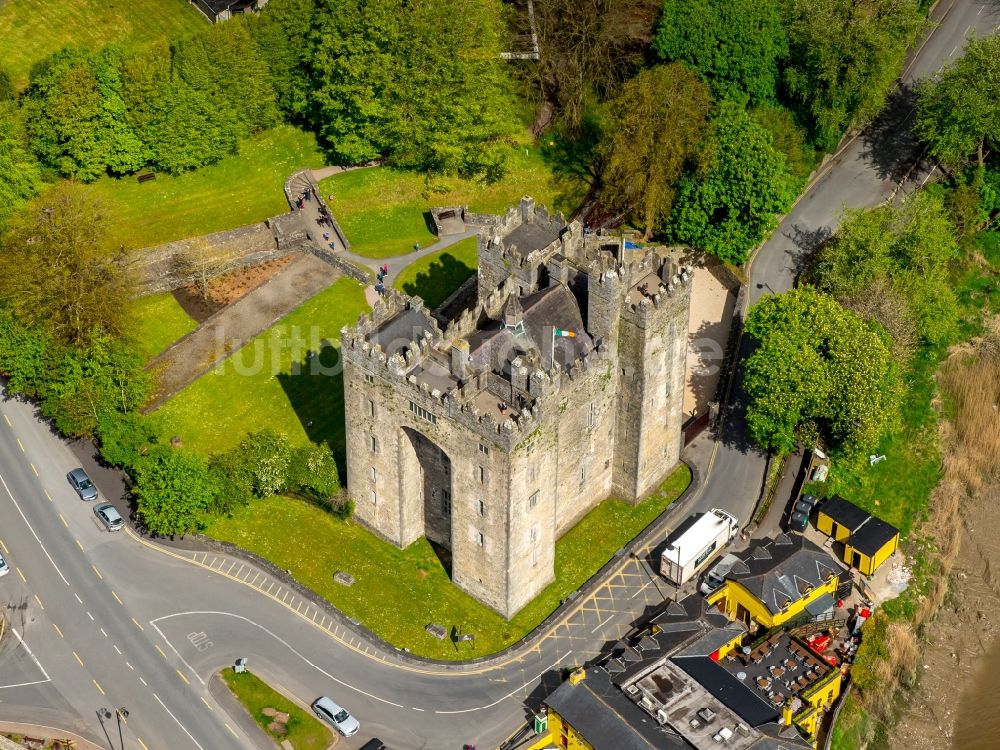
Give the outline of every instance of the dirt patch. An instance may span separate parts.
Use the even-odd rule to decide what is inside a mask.
[[[191,285],[174,290],[173,295],[186,313],[199,323],[203,322],[213,314],[236,301],[278,273],[291,263],[295,256],[287,256],[282,258],[271,260],[258,265],[241,269],[221,275],[209,281],[204,292],[195,285]]]

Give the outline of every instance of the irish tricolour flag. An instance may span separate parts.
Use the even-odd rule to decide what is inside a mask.
[[[575,333],[572,331],[555,328],[554,331],[554,337],[568,337],[570,338],[575,337]]]

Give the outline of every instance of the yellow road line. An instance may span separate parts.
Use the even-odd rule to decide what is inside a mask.
[[[138,742],[143,749],[144,750],[149,750],[149,749],[141,739],[142,738],[136,737],[137,742]]]
[[[26,583],[26,579],[20,568],[15,566],[15,568],[19,576],[21,577],[22,581]]]
[[[164,651],[160,648],[158,644],[154,644],[154,647],[160,654],[164,659],[167,659],[167,656]]]
[[[105,691],[104,690],[96,680],[92,680],[93,683],[101,693],[102,695],[106,695]]]
[[[9,416],[5,414],[4,417],[8,425],[12,427],[12,422]]]
[[[80,665],[82,667],[84,666],[82,660],[79,656],[75,651],[72,651],[73,655]]]
[[[53,622],[52,625],[55,630],[60,637],[60,638],[64,638],[63,634],[57,625]]]
[[[113,590],[111,591],[112,595],[120,605],[123,605],[123,602],[116,593]]]
[[[45,608],[37,594],[35,594],[34,597],[39,606],[43,611]]]
[[[184,675],[178,668],[176,672],[185,683],[186,684],[190,684],[188,680]]]
[[[96,566],[92,564],[92,568],[99,578],[99,579],[103,580],[103,576],[100,572],[96,567]]]
[[[31,468],[36,477],[40,476],[36,468],[33,464],[29,462],[29,465]]]
[[[133,622],[140,630],[144,630],[143,626],[134,618],[136,617],[131,618]]]
[[[78,546],[81,550],[81,551],[85,551],[83,546],[79,539],[75,539],[75,541]]]
[[[26,452],[25,451],[24,447],[19,438],[16,438],[17,442],[22,452]]]
[[[199,696],[204,704],[210,711],[214,711],[213,707],[211,706],[203,696]]]
[[[61,513],[58,514],[58,515],[64,526],[64,527],[68,528],[68,523]]]
[[[46,496],[49,500],[51,502],[53,502],[53,500],[50,494],[47,489],[44,489],[44,492]]]
[[[239,736],[232,728],[228,723],[224,722],[224,725],[229,732],[235,737],[239,740]]]
[[[2,548],[5,554],[9,554],[8,550],[6,546],[3,542],[4,541],[0,540],[0,548]]]

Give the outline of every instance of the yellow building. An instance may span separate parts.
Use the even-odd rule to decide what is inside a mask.
[[[774,629],[805,611],[816,619],[835,607],[834,595],[840,583],[840,576],[848,572],[840,570],[827,553],[802,536],[787,536],[782,534],[773,539],[756,540],[740,557],[741,562],[733,566],[721,587],[707,597],[708,603],[726,613],[730,618],[744,622],[749,628],[753,622],[765,630]]]
[[[857,569],[865,575],[873,575],[878,568],[896,552],[899,542],[899,530],[840,496],[832,496],[821,505],[817,513],[817,529],[843,545],[842,558],[846,564]]]

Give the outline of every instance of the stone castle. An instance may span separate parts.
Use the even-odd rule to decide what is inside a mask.
[[[391,292],[353,327],[342,329],[347,447],[347,485],[357,519],[387,541],[403,548],[422,536],[450,551],[452,582],[508,619],[553,581],[555,541],[609,494],[637,503],[679,462],[691,275],[669,250],[632,247],[621,239],[586,233],[579,222],[568,223],[525,198],[504,216],[488,218],[478,235],[478,300],[454,320],[436,318],[418,298]]]

